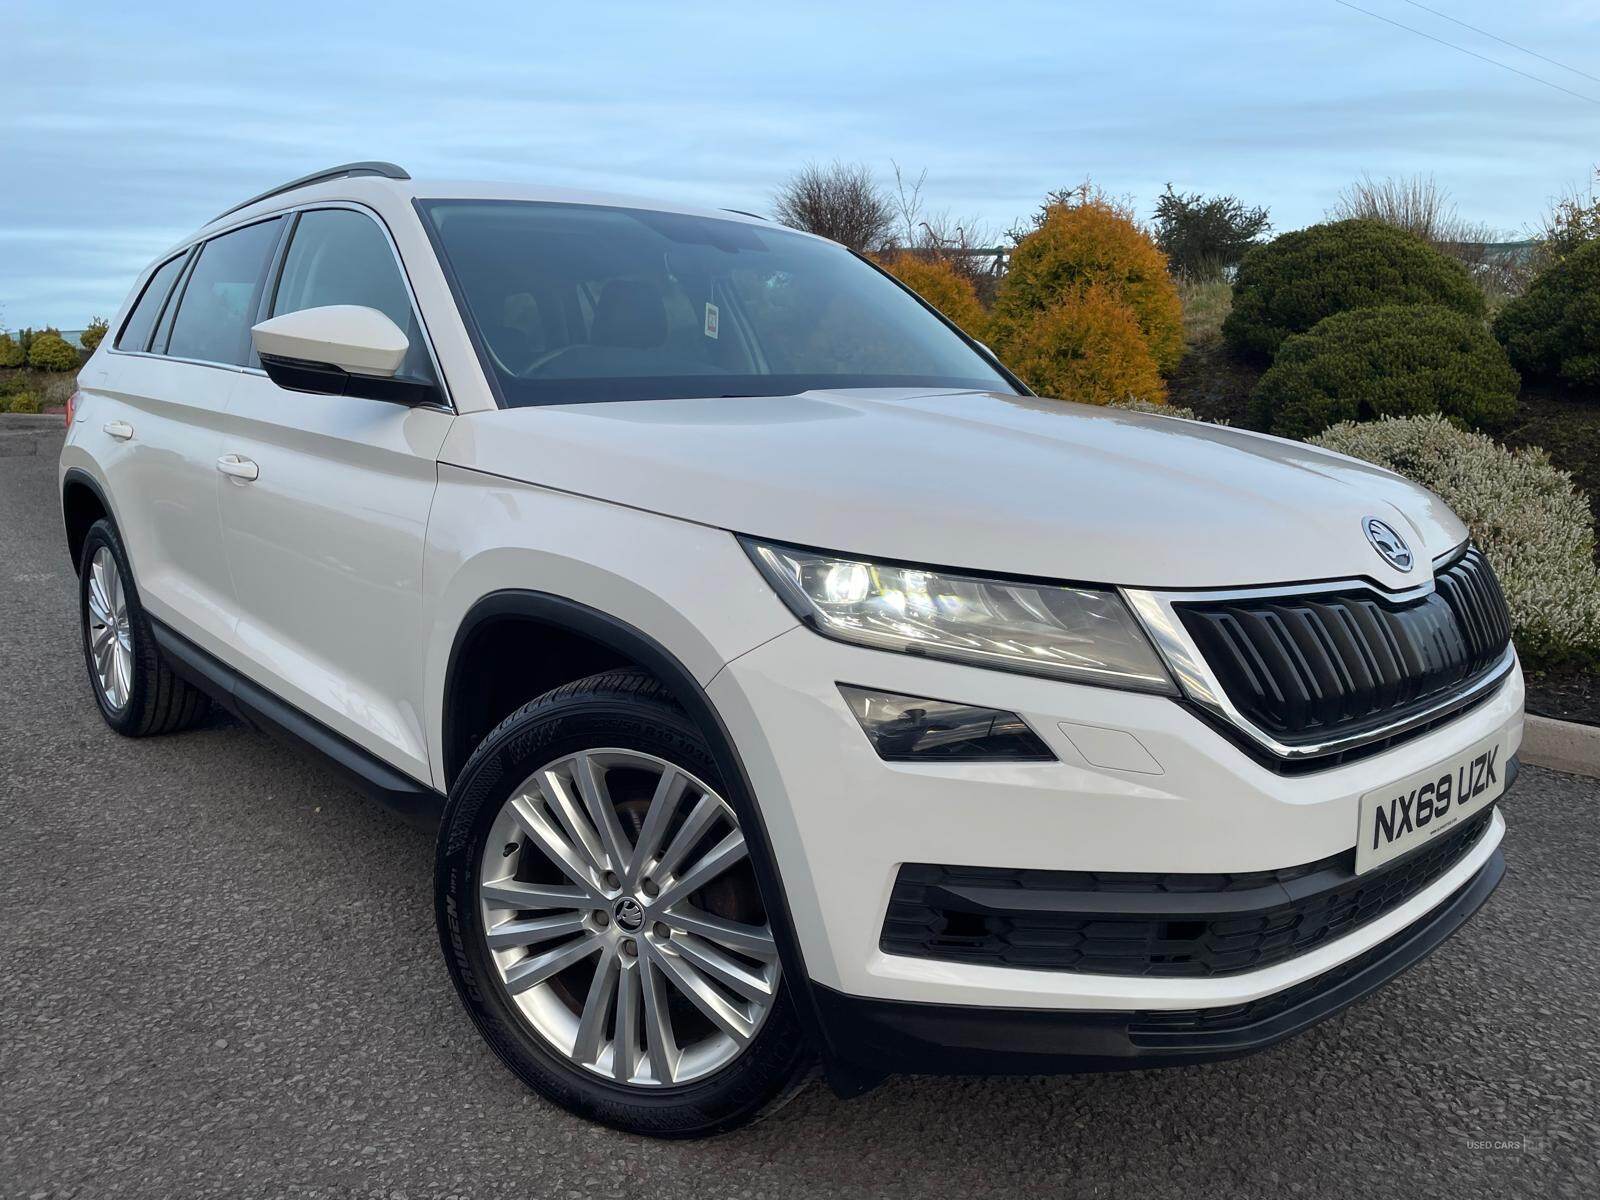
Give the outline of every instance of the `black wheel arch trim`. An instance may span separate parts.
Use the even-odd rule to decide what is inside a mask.
[[[121,527],[107,493],[100,481],[82,467],[70,467],[63,473],[59,487],[59,500],[62,506],[63,531],[66,535],[69,557],[72,553],[71,534],[66,524],[67,516],[65,505],[66,494],[70,487],[81,485],[94,494],[104,512],[120,532]],[[74,569],[78,565],[74,559]]]
[[[458,626],[447,663],[440,731],[447,755],[454,740],[453,701],[462,682],[457,677],[458,661],[477,630],[488,622],[506,618],[520,618],[589,639],[633,661],[665,684],[707,739],[731,804],[735,806],[751,852],[751,861],[778,947],[785,982],[805,1034],[822,1055],[830,1081],[841,1091],[861,1091],[850,1079],[850,1069],[835,1061],[797,935],[766,826],[751,781],[733,739],[716,708],[697,678],[676,656],[648,634],[615,616],[564,597],[530,590],[508,589],[487,594],[475,603]],[[446,778],[452,782],[463,764],[446,762]]]

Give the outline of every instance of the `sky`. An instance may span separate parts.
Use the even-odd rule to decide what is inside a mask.
[[[1315,222],[1357,176],[1432,174],[1468,216],[1517,237],[1535,224],[1554,194],[1588,184],[1600,153],[1600,0],[1428,0],[1428,7],[1534,52],[1525,53],[1402,0],[1328,0],[1147,0],[1131,3],[858,0],[808,4],[664,2],[364,4],[278,0],[273,5],[6,1],[0,32],[0,327],[52,324],[69,330],[116,311],[139,271],[163,250],[223,209],[265,188],[339,161],[384,158],[420,177],[533,181],[770,213],[774,189],[805,161],[863,161],[889,183],[896,162],[913,178],[926,170],[926,204],[999,233],[1033,210],[1047,190],[1090,178],[1147,213],[1165,183],[1267,206],[1279,231]],[[1491,58],[1579,95],[1574,96],[1464,53]],[[1380,16],[1456,44],[1456,50],[1379,20]]]

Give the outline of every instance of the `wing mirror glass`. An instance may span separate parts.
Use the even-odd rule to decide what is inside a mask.
[[[273,317],[252,327],[252,342],[266,374],[280,387],[301,392],[362,397],[411,406],[442,402],[438,389],[432,382],[397,375],[410,347],[406,335],[386,314],[365,306],[333,305],[305,309]]]

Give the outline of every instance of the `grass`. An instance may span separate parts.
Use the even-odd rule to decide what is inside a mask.
[[[1212,345],[1220,341],[1222,324],[1232,309],[1232,285],[1221,279],[1205,282],[1196,282],[1180,279],[1177,286],[1182,304],[1185,346],[1192,348]]]

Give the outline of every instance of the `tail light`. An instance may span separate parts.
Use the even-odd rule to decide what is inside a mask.
[[[67,398],[65,410],[65,425],[69,429],[74,420],[79,394],[76,390]]]

